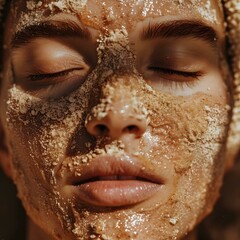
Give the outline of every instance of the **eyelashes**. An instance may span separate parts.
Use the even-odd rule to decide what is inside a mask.
[[[88,43],[84,41],[83,44],[73,41],[68,42],[68,40],[61,42],[45,38],[20,48],[14,49],[12,56],[13,69],[15,77],[14,81],[17,85],[31,94],[35,95],[40,93],[48,98],[54,96],[61,97],[76,89],[84,83],[90,73],[95,70],[98,64],[96,46]],[[134,50],[135,68],[144,80],[155,89],[161,91],[169,91],[173,94],[176,87],[180,87],[184,91],[188,91],[188,87],[192,87],[202,80],[205,80],[204,75],[208,75],[218,67],[211,63],[212,59],[206,54],[202,54],[202,49],[190,43],[189,44],[177,39],[169,41],[164,39],[159,39],[155,42],[140,42],[141,45],[136,44],[131,47]]]
[[[85,79],[87,74],[82,67],[77,68],[73,68],[65,70],[58,72],[50,73],[46,73],[32,74],[27,76],[27,82],[33,86],[31,91],[34,95],[41,98],[49,97],[54,98],[62,96],[72,91],[82,84]],[[146,79],[151,85],[151,81],[155,81],[159,86],[163,87],[169,87],[174,89],[179,88],[183,89],[184,87],[193,88],[196,84],[204,74],[201,71],[191,72],[174,70],[169,68],[163,68],[156,66],[151,66],[147,69],[154,73],[155,77],[150,77],[150,80]]]
[[[75,69],[70,69],[59,72],[54,73],[38,74],[34,74],[30,75],[27,77],[29,81],[42,81],[48,79],[54,79],[62,77],[66,77],[76,70],[82,70],[82,68],[73,68]],[[199,72],[191,72],[179,71],[171,69],[166,68],[154,67],[150,67],[147,69],[157,72],[172,75],[179,76],[187,78],[192,78],[197,79],[202,76],[203,76],[203,73]],[[176,80],[177,82],[177,79]]]
[[[203,73],[199,71],[195,72],[191,72],[181,71],[165,68],[157,67],[150,67],[147,69],[161,73],[163,73],[171,75],[179,76],[187,78],[193,78],[197,79],[205,74],[203,74]]]
[[[63,77],[67,77],[74,71],[80,71],[84,69],[82,68],[73,68],[65,70],[58,72],[50,73],[46,73],[32,74],[27,77],[28,80],[31,81],[41,81],[45,80],[54,79],[62,77],[65,78]]]
[[[31,74],[25,77],[25,79],[18,80],[18,84],[24,89],[36,97],[43,98],[58,98],[66,95],[72,92],[83,84],[88,73],[89,68],[88,70],[83,67],[78,67],[76,68],[72,68],[57,72],[51,73],[42,73],[41,71],[37,74]]]
[[[81,61],[69,61],[65,64],[64,69],[62,69],[64,58],[59,64],[59,66],[52,63],[53,66],[49,65],[45,71],[46,67],[36,63],[28,72],[19,77],[16,73],[16,83],[25,90],[37,97],[44,98],[56,98],[64,96],[75,90],[83,84],[87,78],[88,74],[96,67]],[[185,54],[185,56],[178,57],[171,55],[171,60],[164,58],[164,62],[160,55],[153,60],[149,59],[148,65],[143,66],[143,64],[136,67],[146,82],[157,90],[171,90],[173,91],[179,88],[185,91],[186,90],[195,86],[204,74],[203,72],[204,68],[204,61],[200,59],[192,59],[190,55]],[[54,67],[55,73],[50,71]],[[56,71],[58,67],[61,71]]]
[[[199,79],[205,75],[206,74],[202,71],[195,71],[191,72],[190,70],[188,71],[181,71],[169,68],[165,68],[157,66],[150,66],[149,68],[148,66],[148,71],[147,75],[144,76],[148,81],[149,84],[154,86],[161,90],[161,88],[167,87],[172,89],[173,90],[179,89],[183,90],[185,87],[192,88],[202,79]]]

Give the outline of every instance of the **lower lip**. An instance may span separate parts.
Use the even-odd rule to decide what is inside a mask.
[[[150,182],[138,180],[101,180],[82,184],[75,187],[76,191],[76,195],[77,199],[86,204],[95,206],[112,207],[118,207],[130,205],[139,203],[144,201],[148,199],[154,195],[157,191],[161,189],[162,185]]]

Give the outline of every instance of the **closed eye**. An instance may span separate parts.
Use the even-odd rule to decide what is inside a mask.
[[[32,74],[27,77],[28,80],[31,81],[41,81],[47,79],[55,79],[61,77],[65,77],[72,73],[74,71],[80,71],[84,69],[85,68],[73,68],[65,70],[59,72],[49,73]]]
[[[75,67],[77,68],[72,68],[57,72],[49,73],[45,73],[40,70],[40,72],[35,74],[26,75],[25,79],[19,80],[19,85],[24,89],[33,95],[40,98],[57,98],[68,94],[73,91],[79,87],[84,83],[87,76],[89,72],[89,68],[85,67]]]
[[[203,73],[198,71],[199,72],[191,72],[181,71],[165,68],[158,67],[154,66],[150,66],[149,68],[148,66],[148,69],[154,71],[166,74],[173,75],[177,75],[182,76],[188,78],[194,78],[198,79],[199,77],[203,76]]]

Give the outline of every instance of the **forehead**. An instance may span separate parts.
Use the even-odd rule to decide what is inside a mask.
[[[17,17],[19,25],[29,22],[45,20],[43,18],[56,18],[62,13],[74,15],[85,25],[96,28],[114,28],[124,26],[130,30],[135,27],[137,23],[152,19],[170,20],[189,19],[200,20],[220,31],[223,29],[223,17],[221,0],[139,0],[130,0],[126,1],[122,0],[106,0],[102,1],[98,0],[46,0],[42,1],[19,1],[15,3],[14,13]]]

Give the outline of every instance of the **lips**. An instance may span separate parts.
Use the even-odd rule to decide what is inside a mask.
[[[78,201],[91,206],[114,207],[120,207],[140,203],[152,197],[156,192],[160,191],[165,181],[163,178],[153,173],[155,171],[147,170],[148,169],[136,160],[126,156],[122,157],[105,156],[103,157],[98,157],[94,159],[88,165],[84,166],[80,177],[71,177],[67,180],[72,189],[74,197]]]

